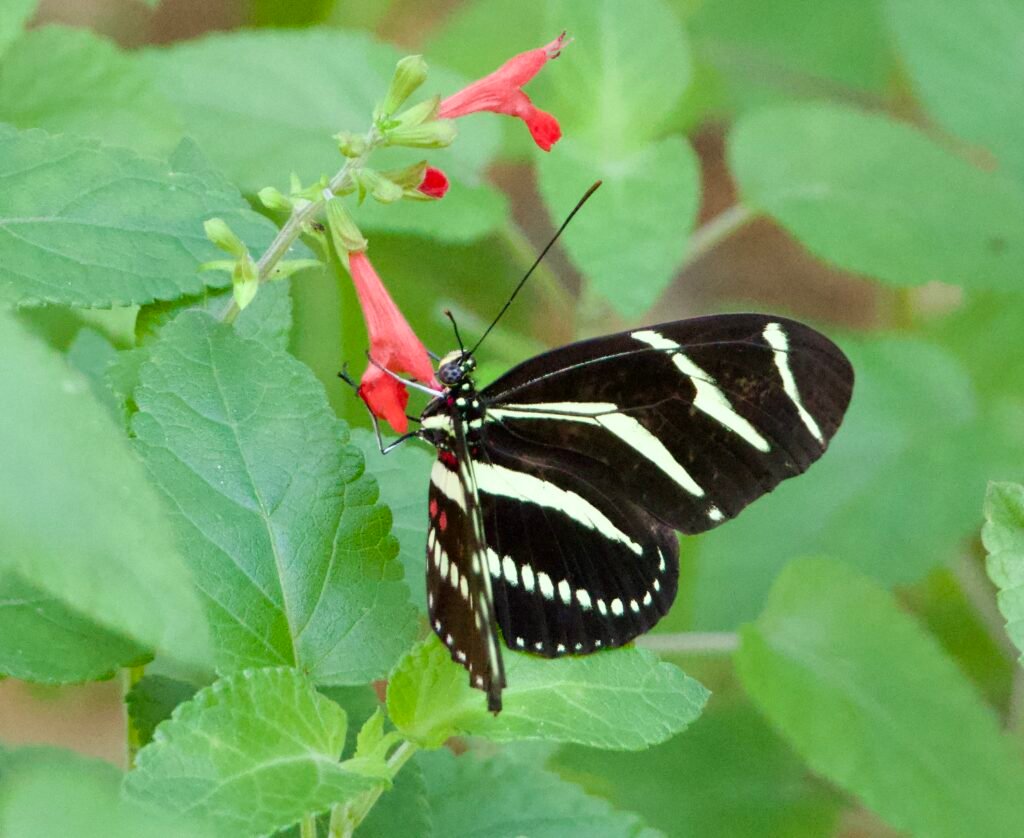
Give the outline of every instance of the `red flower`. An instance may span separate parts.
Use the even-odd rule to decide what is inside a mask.
[[[426,385],[440,389],[440,385],[435,381],[433,366],[425,349],[389,295],[364,252],[350,252],[349,257],[350,271],[359,299],[369,334],[371,363],[364,373],[358,391],[360,396],[376,416],[385,420],[399,433],[404,433],[409,425],[404,411],[410,395],[402,383],[386,373],[382,367],[396,373],[405,372]]]
[[[449,188],[449,182],[447,176],[439,169],[427,165],[423,179],[418,187],[418,191],[430,197],[439,199],[444,197]]]
[[[536,75],[549,59],[557,58],[566,42],[564,32],[559,37],[546,46],[518,54],[492,73],[442,101],[439,113],[439,118],[453,118],[480,111],[489,111],[518,117],[525,122],[536,144],[547,152],[561,136],[561,129],[556,119],[550,114],[536,108],[521,88]]]

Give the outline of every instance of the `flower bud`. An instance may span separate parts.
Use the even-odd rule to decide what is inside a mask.
[[[274,211],[291,212],[293,208],[293,203],[290,199],[275,188],[268,186],[258,191],[258,196],[262,204],[268,209]]]
[[[375,170],[367,168],[355,171],[353,175],[359,189],[361,199],[368,193],[376,200],[381,203],[393,203],[400,200],[403,196],[404,192],[403,188]]]
[[[416,188],[409,193],[410,197],[420,200],[435,200],[443,198],[449,189],[450,184],[448,178],[442,170],[429,166],[425,169],[423,178]]]
[[[423,182],[427,168],[427,162],[424,160],[418,163],[398,169],[389,170],[382,173],[385,178],[405,189],[415,189]]]
[[[356,158],[364,154],[367,149],[367,143],[364,137],[348,131],[342,131],[335,135],[338,145],[339,150],[346,158]]]
[[[236,262],[232,275],[234,299],[240,311],[245,309],[252,301],[256,295],[259,283],[258,270],[250,255],[246,254]]]
[[[315,268],[321,267],[322,263],[318,260],[314,259],[297,259],[293,260],[284,260],[278,263],[267,278],[271,281],[287,278],[300,271]]]
[[[415,126],[409,127],[401,126],[386,133],[387,144],[394,145],[421,148],[439,148],[449,146],[458,135],[453,120],[434,120]]]
[[[335,247],[339,254],[343,256],[351,252],[364,252],[369,245],[345,207],[341,198],[333,197],[326,202],[326,211],[328,225]]]
[[[395,127],[414,127],[436,119],[441,103],[440,96],[434,96],[423,101],[402,112],[395,117]]]
[[[221,218],[212,218],[204,222],[204,228],[207,238],[218,248],[238,258],[247,257],[248,253],[247,247]]]
[[[428,67],[421,55],[413,55],[402,58],[397,64],[395,72],[385,98],[374,110],[374,122],[389,118],[423,83],[427,77]]]
[[[321,175],[319,179],[304,188],[295,173],[291,174],[290,195],[296,208],[301,208],[303,205],[302,201],[309,202],[316,201],[320,199],[322,191],[329,186],[329,178],[325,175]]]

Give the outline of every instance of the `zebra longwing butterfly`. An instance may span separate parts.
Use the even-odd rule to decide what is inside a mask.
[[[468,673],[471,685],[486,692],[489,709],[499,712],[505,680],[499,636],[509,648],[548,657],[586,654],[623,645],[651,628],[669,609],[677,592],[678,532],[696,534],[720,525],[785,479],[801,473],[821,456],[840,424],[851,397],[854,375],[847,358],[829,339],[801,323],[763,314],[734,314],[669,322],[571,344],[529,359],[480,391],[473,384],[473,351],[457,350],[440,361],[437,374],[444,388],[423,410],[415,435],[438,448],[430,479],[427,563],[428,614],[433,629]]]

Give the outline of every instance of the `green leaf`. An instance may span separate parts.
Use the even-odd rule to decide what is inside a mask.
[[[398,729],[422,746],[436,748],[457,733],[479,735],[498,742],[522,739],[540,739],[585,744],[603,748],[633,750],[661,742],[683,730],[699,716],[709,694],[706,689],[671,664],[661,663],[652,652],[633,648],[606,651],[590,656],[547,660],[503,649],[508,687],[503,693],[503,711],[496,716],[487,711],[484,693],[469,686],[466,670],[451,660],[449,652],[433,634],[412,650],[390,675],[387,702],[389,716]]]
[[[1024,121],[1024,67],[1020,59],[1020,44],[1024,34],[1024,9],[1017,3],[1000,0],[955,0],[937,6],[924,0],[886,0],[887,21],[906,70],[926,110],[942,126],[967,140],[985,146],[995,154],[1003,171],[1024,184],[1024,150],[1020,141],[1020,126]]]
[[[605,797],[614,805],[634,811],[651,826],[672,834],[717,838],[760,838],[767,835],[812,838],[834,834],[838,799],[808,777],[805,766],[748,703],[723,704],[717,693],[715,702],[685,735],[642,752],[609,752],[574,746],[564,747],[554,758],[553,768],[581,785],[587,792]]]
[[[228,670],[257,665],[295,664],[321,684],[359,684],[384,675],[416,633],[415,610],[410,606],[387,510],[378,504],[376,482],[364,475],[360,451],[348,444],[348,429],[331,414],[322,388],[309,369],[284,352],[241,337],[201,312],[185,312],[164,328],[141,371],[132,426],[149,470],[172,504],[177,533],[208,606],[219,669]]]
[[[411,599],[422,613],[426,612],[425,562],[426,542],[427,502],[430,469],[434,458],[433,453],[414,443],[403,445],[382,457],[374,433],[364,429],[353,429],[352,441],[362,452],[369,470],[380,486],[380,500],[390,508],[392,515],[392,533],[400,542],[399,557],[404,568],[405,579],[411,590]]]
[[[107,371],[109,366],[118,360],[117,348],[103,335],[90,327],[80,329],[68,348],[67,353],[68,363],[87,377],[97,400],[107,408],[116,419],[120,419],[120,406],[107,381]]]
[[[364,723],[374,715],[382,705],[373,686],[368,684],[359,686],[319,687],[318,691],[343,708],[347,716],[349,724],[343,753],[352,754],[355,750],[357,736]]]
[[[471,79],[479,78],[491,72],[517,53],[539,47],[552,40],[564,29],[571,35],[566,24],[549,28],[545,10],[549,0],[475,0],[459,5],[432,36],[426,54],[428,59],[443,60],[445,65]],[[548,111],[550,103],[535,93],[545,74],[558,67],[554,65],[541,71],[540,75],[530,82],[527,90],[536,105]],[[508,26],[508,20],[515,20],[515,26]],[[577,49],[577,43],[567,49]]]
[[[112,677],[120,667],[134,663],[147,657],[146,651],[137,645],[77,614],[61,602],[38,588],[26,583],[16,573],[0,573],[0,674],[38,683],[55,684],[99,680]]]
[[[744,686],[757,705],[794,745],[813,770],[859,797],[897,830],[928,836],[1015,836],[1024,831],[1024,813],[1019,805],[1024,793],[1024,764],[1011,742],[1000,731],[996,719],[955,665],[885,590],[842,565],[821,561],[798,561],[790,565],[777,581],[763,615],[743,630],[736,665]]]
[[[181,128],[170,104],[159,93],[148,71],[132,56],[119,50],[114,44],[86,30],[51,26],[29,31],[13,43],[0,65],[0,119],[21,128],[42,128],[54,134],[67,133],[95,138],[110,144],[165,155],[171,151],[181,136]]]
[[[122,774],[108,763],[53,748],[26,748],[11,752],[0,763],[0,835],[22,838],[51,838],[64,835],[76,838],[211,838],[219,834],[196,819],[182,817],[180,812],[168,812],[142,807],[121,797]]]
[[[863,93],[885,95],[893,69],[893,62],[876,2],[851,3],[846,0],[801,0],[776,4],[768,14],[758,0],[718,0],[701,4],[690,22],[695,51],[713,67],[725,90],[726,105],[739,109],[787,100],[840,95],[851,98]]]
[[[138,738],[139,744],[143,746],[149,743],[158,724],[170,717],[177,706],[191,699],[198,692],[195,685],[159,674],[147,674],[136,683],[125,697],[125,702],[130,720]]]
[[[138,752],[135,770],[128,775],[125,787],[130,796],[187,815],[199,815],[217,825],[219,836],[248,836],[285,828],[307,814],[323,811],[381,783],[347,771],[339,760],[345,739],[346,721],[344,710],[316,692],[309,680],[294,670],[279,668],[246,671],[206,687],[157,728],[152,743]]]
[[[456,756],[447,750],[418,754],[415,760],[423,772],[435,834],[459,838],[486,835],[490,838],[515,838],[526,835],[536,838],[579,838],[651,835],[636,815],[615,810],[606,801],[588,795],[578,787],[541,768],[526,765],[499,753],[486,759],[472,752]]]
[[[989,577],[999,589],[998,600],[1000,610],[1007,621],[1007,632],[1017,648],[1024,653],[1024,486],[1013,483],[991,483],[988,489],[985,504],[986,522],[982,531],[982,539],[988,554],[986,565]]]
[[[262,343],[270,349],[284,351],[288,349],[292,322],[292,305],[290,293],[290,279],[262,284],[253,302],[237,315],[232,325],[239,336]],[[142,308],[137,318],[136,333],[140,342],[149,343],[156,339],[167,324],[184,311],[202,311],[218,317],[223,313],[232,299],[231,289],[205,292],[171,302],[151,304]]]
[[[19,36],[25,25],[35,12],[39,0],[6,0],[0,7],[0,56],[4,53],[12,42]]]
[[[696,155],[685,140],[673,136],[650,145],[627,157],[597,156],[582,145],[566,139],[558,148],[559,153],[544,160],[539,169],[539,186],[550,216],[559,221],[591,184],[599,178],[604,182],[562,237],[571,258],[590,281],[594,289],[625,317],[636,317],[649,310],[674,277],[686,254],[688,235],[695,221],[700,199],[700,171]]]
[[[611,156],[642,148],[680,100],[692,77],[689,45],[676,15],[664,0],[630,0],[628,12],[620,0],[560,0],[545,4],[547,31],[553,36],[565,28],[575,40],[553,66],[546,68],[540,89],[546,94],[545,85],[550,85],[551,98],[542,95],[540,102],[565,124],[571,135],[581,137],[595,147],[609,151]]]
[[[841,559],[888,585],[912,582],[959,553],[961,540],[980,524],[978,501],[990,476],[1014,468],[1003,460],[986,420],[977,414],[975,394],[965,371],[948,353],[924,341],[891,337],[860,343],[843,342],[858,377],[849,412],[825,456],[804,475],[786,482],[750,507],[736,520],[701,538],[693,597],[696,624],[703,629],[729,629],[756,616],[776,575],[791,558],[825,553]]]
[[[173,545],[173,538],[157,497],[111,416],[95,399],[84,376],[70,369],[56,353],[29,337],[9,314],[0,313],[0,402],[5,406],[0,430],[0,567],[16,571],[26,582],[60,600],[83,617],[186,662],[202,664],[207,661],[206,624],[190,575]]]
[[[741,119],[729,137],[728,157],[745,203],[772,216],[815,255],[839,267],[896,285],[915,285],[936,280],[982,289],[1020,289],[1020,266],[1024,258],[1024,194],[1004,179],[971,166],[910,127],[883,116],[865,114],[841,106],[817,104],[766,109]]]
[[[188,129],[217,164],[246,191],[255,192],[270,183],[285,188],[289,171],[296,171],[304,183],[339,170],[343,161],[332,138],[340,129],[362,132],[369,127],[373,108],[384,95],[401,52],[377,42],[364,33],[307,29],[288,31],[235,32],[148,51],[142,57],[160,80],[165,95],[180,109]],[[382,223],[456,241],[468,238],[461,225],[472,224],[478,230],[490,229],[499,221],[505,205],[491,191],[478,189],[483,170],[496,151],[499,137],[497,117],[459,122],[459,137],[452,148],[431,151],[430,163],[444,170],[453,181],[452,191],[444,200],[400,209],[397,220]],[[446,94],[460,90],[466,80],[435,66],[419,95]],[[407,148],[374,152],[373,165],[382,169],[411,162]],[[462,183],[471,188],[468,194],[448,203]]]
[[[230,279],[218,273],[197,274],[198,264],[215,258],[218,251],[204,236],[203,219],[220,215],[256,250],[268,244],[274,233],[272,224],[247,208],[238,193],[217,176],[180,169],[118,149],[101,147],[93,142],[69,136],[50,136],[40,131],[18,132],[9,126],[0,126],[0,265],[0,299],[23,304],[54,303],[90,307],[137,304],[198,293],[206,283],[224,286]]]

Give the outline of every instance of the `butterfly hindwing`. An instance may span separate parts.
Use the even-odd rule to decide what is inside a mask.
[[[667,525],[689,534],[704,531],[731,517],[786,478],[800,473],[822,454],[841,420],[852,393],[853,373],[843,353],[818,332],[794,321],[763,315],[723,315],[656,325],[574,344],[537,356],[513,369],[481,392],[487,411],[487,429],[496,425],[525,443],[550,451],[572,450],[592,461],[595,487],[631,499]]]
[[[506,643],[511,648],[552,657],[567,654],[584,654],[621,645],[650,629],[667,611],[675,597],[678,573],[678,543],[675,533],[624,497],[608,496],[588,481],[589,469],[586,460],[568,451],[554,452],[525,444],[498,428],[489,428],[483,450],[486,461],[475,464],[496,613]]]

